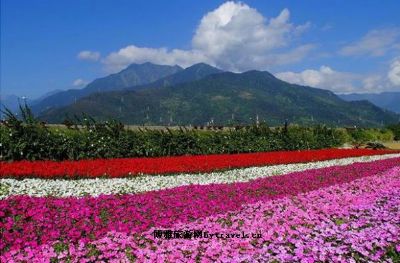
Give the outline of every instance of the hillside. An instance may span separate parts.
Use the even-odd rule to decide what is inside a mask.
[[[24,101],[21,98],[15,95],[10,95],[0,94],[0,109],[3,110],[6,108],[14,112],[18,109],[20,101]],[[2,114],[0,111],[0,116],[2,116]]]
[[[360,94],[356,93],[348,94],[344,94],[338,95],[343,99],[349,101],[363,100],[367,100],[380,107],[395,112],[400,113],[400,92],[383,92],[381,93],[370,93]]]
[[[58,89],[57,90],[53,90],[44,94],[39,97],[32,100],[29,98],[23,99],[25,98],[16,95],[10,94],[12,95],[5,95],[1,94],[0,99],[1,108],[2,110],[6,108],[12,111],[13,112],[18,112],[20,104],[24,104],[25,100],[29,105],[34,105],[39,103],[46,98],[62,91],[62,90]],[[0,112],[0,116],[2,115]]]
[[[83,112],[100,119],[116,118],[126,123],[133,124],[149,124],[164,125],[169,123],[177,125],[199,124],[201,125],[213,120],[214,124],[227,124],[232,122],[243,123],[249,123],[254,122],[256,116],[272,125],[282,124],[286,118],[292,123],[307,124],[325,123],[331,125],[347,126],[351,125],[372,126],[377,126],[398,121],[399,116],[391,112],[386,111],[366,101],[346,102],[330,91],[297,85],[288,83],[278,79],[268,72],[254,71],[237,74],[229,72],[214,74],[199,80],[171,86],[130,91],[99,93],[83,98],[76,103],[63,108],[50,110],[41,115],[41,119],[58,124],[63,121],[66,115],[79,115]]]
[[[48,110],[52,108],[64,106],[73,103],[81,98],[97,92],[103,92],[123,89],[134,86],[147,84],[167,76],[183,70],[181,67],[177,66],[157,65],[150,63],[145,63],[143,64],[132,64],[125,69],[117,73],[101,78],[99,78],[90,83],[85,87],[81,89],[73,89],[62,91],[47,97],[39,102],[31,105],[34,112],[39,113],[45,110]]]
[[[154,88],[165,87],[183,83],[192,81],[199,80],[209,75],[215,74],[223,72],[221,69],[216,68],[204,63],[199,63],[191,66],[174,74],[169,75],[156,81],[144,85],[134,86],[127,89],[132,90],[138,90],[148,88]]]

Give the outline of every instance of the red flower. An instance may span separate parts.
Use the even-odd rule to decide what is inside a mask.
[[[388,154],[396,151],[383,150],[355,149],[324,149],[322,150],[287,151],[235,154],[207,155],[149,158],[95,159],[96,160],[63,161],[59,162],[53,161],[21,161],[8,163],[6,162],[0,162],[1,167],[0,172],[0,178],[13,177],[22,178],[29,177],[52,178],[62,178],[103,177],[101,176],[114,177],[124,177],[143,174],[162,174],[185,173],[209,172],[218,170],[256,166],[296,163],[362,156]]]

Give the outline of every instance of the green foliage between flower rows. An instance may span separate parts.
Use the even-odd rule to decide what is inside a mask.
[[[324,126],[308,127],[289,126],[288,128],[280,127],[272,129],[265,124],[245,127],[237,130],[233,129],[220,131],[206,131],[190,130],[183,128],[176,130],[167,129],[163,130],[128,130],[118,121],[98,122],[90,118],[84,118],[67,129],[63,128],[49,128],[34,117],[29,108],[21,107],[21,117],[18,118],[8,111],[5,112],[6,118],[0,127],[1,142],[0,146],[1,160],[75,160],[93,158],[146,157],[206,154],[254,152],[285,150],[316,149],[341,146],[345,141],[364,140],[365,135],[360,135],[358,131],[350,133],[343,129],[332,129]],[[393,134],[389,131],[382,132],[374,131],[387,139],[393,138]],[[377,136],[372,132],[368,136]]]

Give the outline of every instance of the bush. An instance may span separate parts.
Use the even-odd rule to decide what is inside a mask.
[[[394,140],[399,141],[400,141],[400,121],[398,124],[394,124],[387,126],[387,129],[391,130],[393,132],[394,136]]]
[[[205,130],[189,130],[185,128],[158,130],[141,129],[136,131],[124,129],[122,123],[116,121],[98,122],[85,115],[82,120],[76,117],[74,121],[68,120],[68,128],[47,127],[33,116],[29,108],[21,106],[22,118],[18,119],[10,111],[6,111],[6,119],[0,127],[0,133],[2,140],[0,147],[1,155],[1,160],[73,160],[93,158],[149,157],[195,154],[239,153],[284,150],[317,149],[335,147],[343,144],[347,135],[343,130],[331,129],[324,126],[308,127],[290,126],[286,129],[280,128],[271,129],[264,123],[258,125],[243,127],[237,129],[209,131]]]
[[[356,144],[364,144],[368,142],[379,142],[392,141],[394,137],[394,135],[392,131],[388,129],[371,129],[373,128],[368,129],[364,128],[365,129],[357,129],[349,131],[349,135],[351,136],[351,141]]]

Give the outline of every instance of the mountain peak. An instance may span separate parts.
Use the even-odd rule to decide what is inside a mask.
[[[146,67],[161,68],[178,68],[180,70],[184,69],[178,65],[165,65],[155,64],[151,62],[145,62],[143,63],[132,63],[125,68],[125,70],[128,69],[133,69]]]
[[[195,71],[197,72],[201,71],[203,72],[207,72],[208,74],[217,73],[223,72],[223,71],[217,68],[205,63],[198,63],[184,69],[184,71],[189,72]]]
[[[185,69],[193,68],[206,67],[212,68],[216,68],[212,66],[203,62],[199,62],[201,63],[197,63],[190,66]]]
[[[146,61],[146,63],[140,64],[133,63],[121,71],[101,78],[96,79],[81,89],[74,89],[59,92],[50,96],[49,96],[33,107],[34,112],[40,112],[46,109],[56,107],[64,106],[73,103],[77,100],[93,93],[122,90],[128,87],[149,84],[167,76],[171,75],[183,70],[180,66],[157,65]]]
[[[187,82],[195,81],[201,79],[210,75],[217,74],[223,72],[223,71],[219,69],[209,65],[205,63],[198,63],[193,65],[182,70],[178,71],[174,74],[169,75],[154,82],[145,85],[129,87],[130,90],[138,90],[146,88],[165,87]]]
[[[267,71],[254,70],[251,70],[240,73],[245,76],[257,76],[264,77],[270,79],[277,79],[273,74]]]

